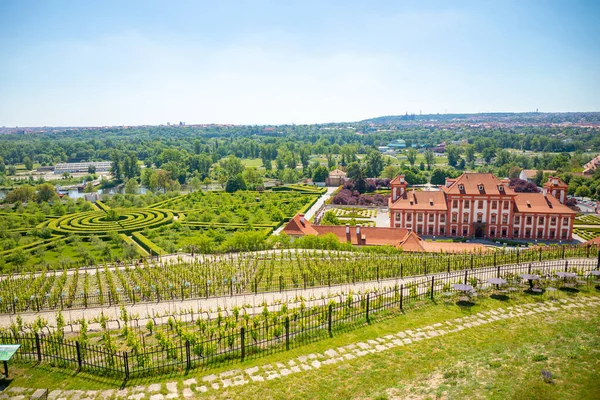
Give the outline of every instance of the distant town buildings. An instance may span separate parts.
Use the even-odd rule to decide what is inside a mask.
[[[600,155],[599,155],[595,157],[590,161],[584,165],[583,175],[593,175],[595,172],[600,166]]]
[[[535,183],[535,181],[537,174],[538,170],[532,169],[523,169],[519,175],[519,179]],[[553,174],[557,171],[553,170],[543,170],[543,174]]]
[[[59,163],[55,165],[54,170],[54,174],[62,174],[66,172],[71,173],[87,173],[90,166],[95,167],[96,172],[109,172],[112,166],[112,161],[102,161],[100,162],[91,162],[69,163]]]

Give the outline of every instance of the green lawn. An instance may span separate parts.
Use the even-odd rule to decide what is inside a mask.
[[[252,383],[209,392],[205,398],[284,399],[399,399],[408,398],[431,399],[437,398],[462,399],[466,398],[519,399],[588,399],[599,398],[600,388],[597,372],[600,368],[600,315],[596,307],[570,311],[562,310],[554,314],[547,313],[499,321],[361,357],[356,359],[269,381]],[[439,304],[417,310],[311,344],[255,360],[249,360],[241,364],[237,362],[215,369],[132,380],[126,385],[131,387],[159,382],[181,381],[194,377],[201,383],[201,377],[234,369],[242,369],[291,360],[296,357],[382,336],[451,320],[484,311],[517,304],[548,300],[547,296],[537,297],[519,295],[508,301],[481,299],[472,308]],[[52,368],[42,364],[25,369],[15,363],[11,368],[12,386],[41,387],[68,389],[94,389],[115,388],[121,385],[120,381]],[[547,383],[542,379],[541,370],[551,371],[555,383]],[[581,296],[560,292],[559,297]]]

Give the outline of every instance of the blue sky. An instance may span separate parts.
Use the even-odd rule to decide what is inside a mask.
[[[259,124],[310,123],[357,120],[384,115],[411,113],[518,111],[600,111],[600,1],[408,1],[149,1],[122,0],[54,1],[1,0],[0,4],[0,126],[119,125],[158,124],[165,122]]]

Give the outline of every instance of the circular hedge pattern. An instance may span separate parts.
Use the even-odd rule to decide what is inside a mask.
[[[92,211],[66,215],[60,218],[51,221],[46,225],[55,233],[65,235],[75,234],[82,235],[103,235],[112,232],[123,233],[127,234],[148,228],[154,228],[169,223],[173,220],[173,212],[153,209],[118,209],[119,221],[111,221],[107,220],[107,214],[103,211]]]

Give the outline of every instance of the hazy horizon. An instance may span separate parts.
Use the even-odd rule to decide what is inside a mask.
[[[270,1],[212,3],[144,1],[69,2],[65,1],[7,1],[0,3],[0,56],[0,126],[83,126],[158,125],[166,123],[264,125],[352,122],[389,115],[501,112],[597,112],[600,107],[600,28],[596,23],[600,4],[592,1],[462,2],[450,4],[440,1],[401,4],[389,1],[367,4],[360,2],[292,2],[283,4]]]

